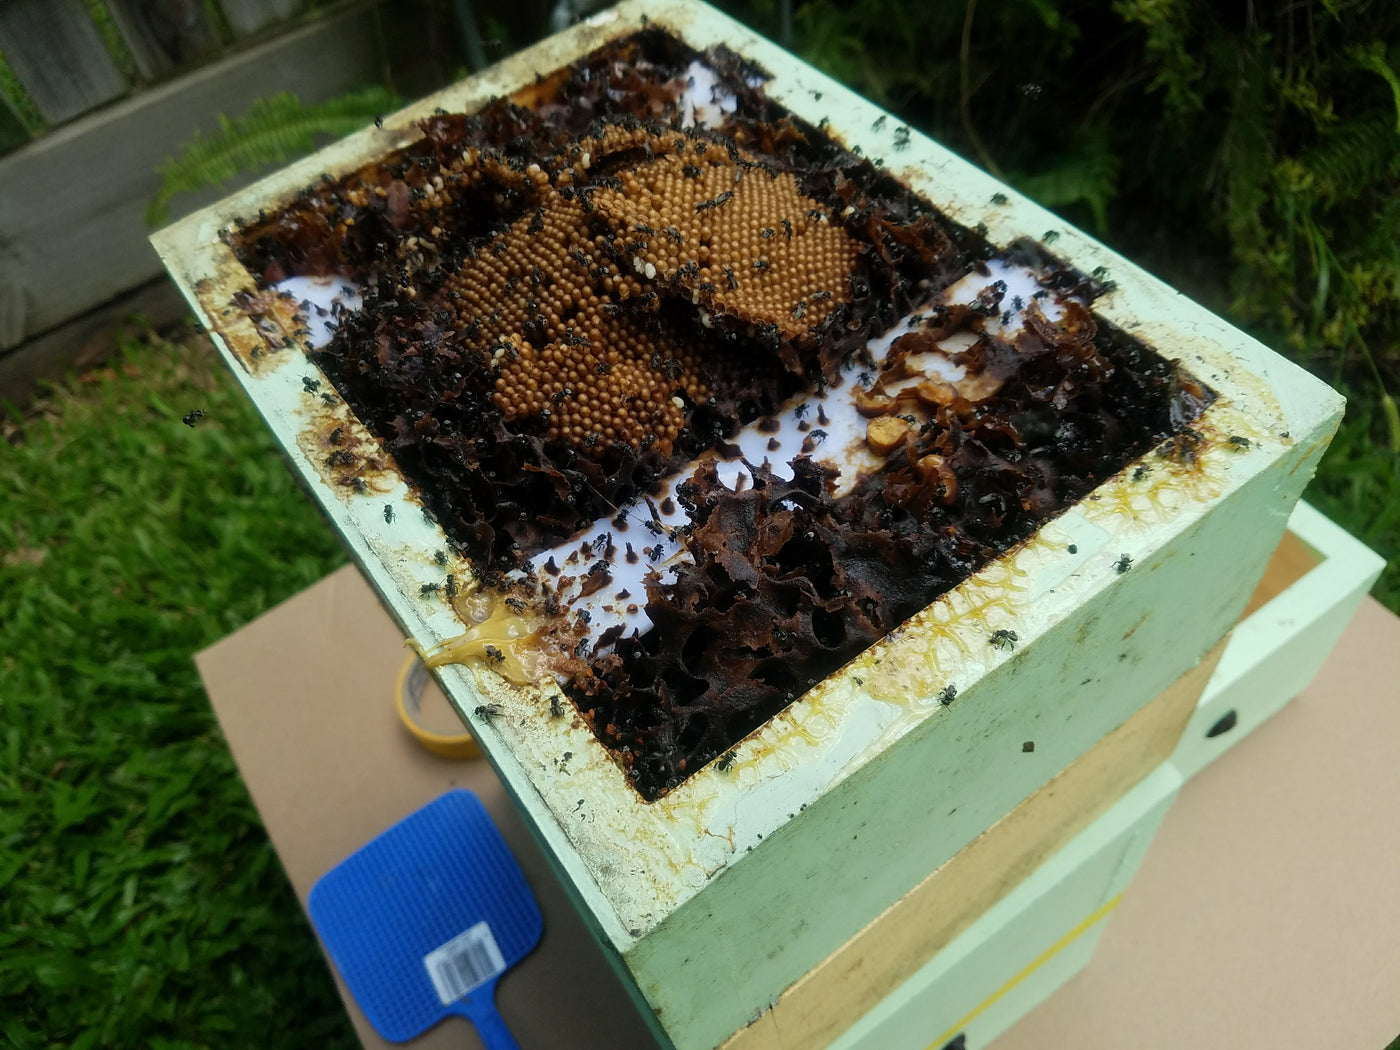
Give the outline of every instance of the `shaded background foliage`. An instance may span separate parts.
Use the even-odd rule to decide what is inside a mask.
[[[196,341],[143,334],[112,367],[83,377],[0,431],[13,444],[0,459],[0,940],[0,1042],[16,1046],[351,1046],[355,1043],[311,933],[277,864],[204,699],[189,656],[343,561],[336,541],[278,459],[271,437],[232,380]],[[907,121],[982,165],[1349,392],[1353,407],[1308,498],[1391,557],[1400,534],[1400,429],[1391,397],[1400,369],[1400,7],[1390,2],[1207,3],[1202,0],[1012,0],[926,4],[914,0],[731,0],[723,6]],[[492,59],[547,32],[550,9],[543,1],[478,3],[479,39],[455,32],[449,0],[397,0],[385,8],[415,13],[455,55],[428,54],[420,68],[456,68],[473,47]],[[259,113],[260,156],[274,156],[288,140]],[[1400,591],[1391,571],[1377,593],[1395,608]],[[393,86],[406,96],[431,87],[405,78]],[[194,407],[207,413],[192,431],[179,418]]]
[[[1396,342],[1400,292],[1400,6],[1386,3],[1214,3],[1197,0],[1010,0],[915,6],[898,0],[810,0],[794,10],[794,46],[804,57],[1189,293],[1254,330],[1261,338],[1355,382],[1394,385],[1400,363]],[[766,30],[777,31],[777,4],[728,4]]]

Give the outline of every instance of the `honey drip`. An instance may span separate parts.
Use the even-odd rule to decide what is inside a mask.
[[[446,640],[426,650],[413,640],[407,641],[429,669],[453,663],[468,663],[488,668],[519,687],[536,682],[540,672],[539,658],[535,648],[540,625],[529,617],[512,610],[499,595],[493,593],[486,596],[487,615],[462,634]]]

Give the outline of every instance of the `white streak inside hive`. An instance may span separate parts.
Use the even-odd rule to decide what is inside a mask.
[[[715,72],[702,62],[695,60],[690,63],[684,74],[686,85],[681,97],[681,103],[683,108],[682,127],[691,127],[699,123],[712,129],[721,127],[725,122],[726,115],[735,111],[737,107],[737,98],[733,94],[716,90],[718,81]]]
[[[718,459],[712,452],[665,480],[660,494],[621,509],[629,522],[627,532],[618,532],[611,518],[601,519],[580,535],[533,558],[535,578],[554,591],[564,606],[574,611],[588,611],[590,637],[595,638],[620,623],[626,634],[647,632],[652,626],[645,613],[645,576],[654,567],[664,580],[672,568],[689,562],[689,555],[668,532],[690,521],[678,498],[677,489],[703,461]],[[748,424],[733,439],[742,457],[716,462],[719,479],[733,492],[753,481],[744,461],[767,463],[777,477],[792,479],[792,463],[815,430],[827,435],[811,453],[813,459],[838,467],[837,496],[850,492],[862,472],[876,471],[884,461],[869,450],[865,438],[867,420],[856,410],[850,396],[861,366],[852,362],[843,369],[844,383],[821,394],[797,394],[774,417]],[[1034,300],[1051,322],[1063,316],[1063,307],[1053,293],[1033,298],[1046,291],[1031,270],[993,259],[986,274],[973,273],[956,283],[941,298],[942,303],[971,303],[981,291],[998,280],[1007,283],[1004,305],[1018,297],[1023,304],[1003,326],[999,317],[987,319],[987,331],[1011,340],[1024,325],[1023,314]],[[592,594],[580,597],[583,575],[611,538],[618,551],[609,568],[612,582]],[[867,345],[877,366],[899,336],[919,326],[908,318]],[[963,378],[963,370],[946,356],[926,354],[928,371],[951,381]],[[563,588],[541,568],[551,559],[574,581]],[[971,341],[957,333],[940,345],[950,354],[966,349]],[[663,533],[658,535],[648,528],[654,513]],[[625,558],[628,541],[637,557],[634,564]]]
[[[340,317],[356,312],[362,307],[362,300],[358,287],[351,282],[334,276],[312,277],[294,277],[278,282],[274,288],[280,293],[288,294],[299,304],[308,332],[306,338],[315,349],[327,345],[333,337]]]
[[[587,612],[590,639],[620,624],[625,635],[646,633],[652,625],[645,612],[647,573],[654,568],[665,580],[671,569],[691,560],[671,532],[690,521],[676,491],[705,460],[716,461],[720,481],[733,492],[753,482],[744,461],[767,463],[775,475],[786,480],[793,478],[792,460],[801,454],[806,441],[814,445],[810,457],[838,469],[835,495],[848,494],[862,474],[878,470],[884,461],[866,446],[866,419],[856,410],[850,395],[859,385],[860,363],[851,362],[843,367],[843,382],[822,392],[795,395],[775,416],[748,424],[732,439],[742,456],[722,461],[712,452],[661,482],[657,495],[618,509],[567,541],[533,557],[530,571],[540,585],[554,593],[568,612]],[[1062,303],[1040,283],[1032,270],[994,258],[986,264],[986,273],[971,272],[939,296],[942,304],[969,304],[996,281],[1006,284],[1002,313],[985,319],[986,332],[1011,341],[1024,325],[1024,314],[1034,302],[1051,322],[1063,315]],[[303,302],[313,347],[327,345],[334,334],[333,320],[361,306],[358,288],[342,278],[289,278],[275,286]],[[956,333],[940,344],[940,352],[910,358],[920,372],[956,383],[966,375],[950,358],[976,341],[969,333]],[[913,313],[867,345],[872,360],[878,367],[898,337],[920,327]],[[614,553],[607,559],[610,582],[588,595],[581,595],[589,569],[602,559],[611,542]],[[625,532],[613,525],[620,511],[628,522]],[[552,576],[545,567],[552,562],[559,572]],[[509,575],[524,579],[524,570]]]

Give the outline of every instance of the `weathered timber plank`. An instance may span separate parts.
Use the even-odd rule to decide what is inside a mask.
[[[139,316],[158,328],[173,324],[189,314],[188,305],[169,278],[161,277],[92,310],[49,333],[31,340],[18,349],[0,354],[0,400],[22,406],[29,400],[39,382],[58,379],[67,368],[84,370],[100,363],[116,352],[127,321],[134,316]]]
[[[140,75],[147,80],[154,79],[215,50],[218,42],[198,0],[105,0],[106,6],[123,39],[131,51]]]
[[[241,114],[256,98],[287,90],[307,101],[320,101],[373,81],[379,72],[379,52],[372,13],[364,3],[342,8],[278,38],[154,88],[57,130],[0,159],[0,255],[10,286],[8,297],[0,296],[0,351],[44,332],[159,275],[163,268],[148,242],[143,212],[160,183],[155,168],[198,129],[216,130],[218,113]],[[213,192],[175,202],[188,211],[221,195]]]
[[[284,20],[299,12],[304,7],[302,0],[220,0],[220,6],[231,29],[240,37],[252,35],[273,22]]]
[[[96,27],[80,0],[5,0],[0,3],[0,47],[15,74],[49,124],[62,123],[120,96],[127,85],[115,66]]]
[[[25,311],[24,294],[25,284],[22,261],[17,250],[0,239],[0,352],[6,347],[17,345],[23,340]]]

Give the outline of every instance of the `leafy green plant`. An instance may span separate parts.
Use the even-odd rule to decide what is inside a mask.
[[[28,134],[33,135],[40,133],[47,126],[36,105],[20,83],[16,75],[3,54],[0,54],[0,106],[7,106]]]
[[[1063,154],[1051,160],[1048,166],[1034,173],[1010,175],[1011,180],[1017,188],[1040,203],[1051,208],[1065,208],[1082,205],[1090,209],[1096,230],[1102,232],[1108,229],[1108,209],[1116,194],[1122,161],[1112,147],[1107,129],[1101,126],[1089,126],[1082,129],[1068,144]]]
[[[171,200],[180,193],[223,184],[234,177],[311,152],[318,143],[345,136],[399,105],[395,96],[385,88],[372,86],[311,106],[286,92],[255,101],[244,116],[234,119],[220,115],[220,131],[207,137],[197,132],[176,157],[169,159],[157,169],[163,183],[145,212],[148,225],[157,226],[168,220]]]
[[[1387,559],[1387,566],[1373,590],[1373,596],[1393,610],[1400,611],[1400,458],[1372,437],[1384,424],[1372,403],[1354,400],[1348,414],[1326,454],[1315,479],[1305,497],[1323,513],[1346,526],[1358,538]]]
[[[83,0],[83,5],[86,9],[106,49],[122,78],[129,83],[137,77],[136,63],[132,53],[115,22],[109,9],[99,0]]]

